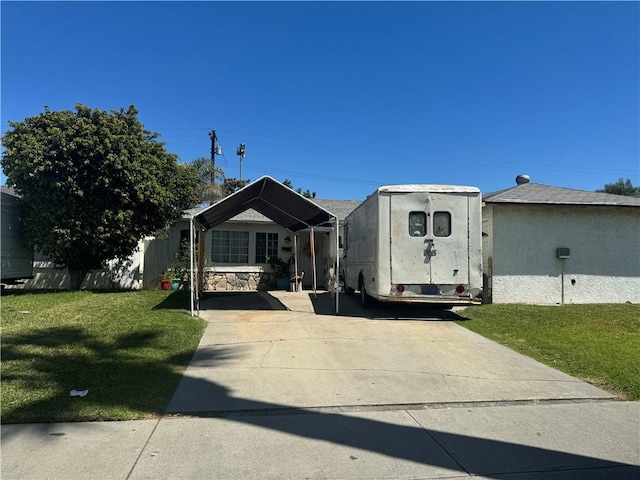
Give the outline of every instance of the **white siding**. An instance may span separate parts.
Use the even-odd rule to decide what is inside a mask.
[[[141,289],[143,285],[143,269],[142,260],[144,256],[145,242],[141,241],[133,253],[126,260],[113,260],[106,262],[105,268],[91,271],[86,275],[81,285],[81,289]],[[56,269],[53,261],[41,255],[36,254],[34,261],[33,279],[26,280],[21,288],[30,289],[70,289],[70,277],[66,269]]]
[[[490,236],[484,243],[490,250],[485,253],[485,266],[492,265],[492,291],[494,303],[519,303],[556,304],[562,301],[562,270],[564,261],[564,303],[640,303],[640,209],[620,207],[494,204],[485,209],[485,226]],[[557,247],[570,248],[570,258],[563,260],[556,258]]]

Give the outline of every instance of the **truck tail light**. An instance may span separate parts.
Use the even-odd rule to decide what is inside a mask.
[[[462,294],[465,290],[465,289],[464,285],[461,284],[456,287],[456,291],[458,294]]]

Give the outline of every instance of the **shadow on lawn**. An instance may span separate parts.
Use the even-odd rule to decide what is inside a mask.
[[[160,303],[153,307],[153,310],[190,310],[190,292],[185,290],[176,290],[171,293]]]
[[[163,414],[181,378],[183,370],[191,359],[194,350],[187,348],[169,357],[162,356],[167,344],[173,340],[170,327],[135,331],[121,334],[108,342],[77,327],[56,327],[25,334],[3,335],[1,352],[3,389],[2,423],[57,422],[81,420],[85,421],[110,419],[117,420],[122,415],[141,418]],[[215,361],[221,362],[234,355],[231,351],[220,349],[215,352]],[[87,397],[70,397],[70,390],[89,390]],[[20,397],[13,397],[12,384],[20,391]]]

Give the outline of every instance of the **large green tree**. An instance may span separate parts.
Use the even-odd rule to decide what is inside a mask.
[[[2,136],[2,162],[8,185],[13,186],[22,195],[24,210],[24,239],[26,243],[54,260],[57,266],[69,269],[72,289],[79,289],[84,277],[90,270],[99,268],[109,259],[126,257],[132,252],[140,238],[153,233],[179,218],[184,210],[197,204],[197,183],[195,170],[191,166],[178,164],[176,156],[167,152],[163,143],[158,141],[159,134],[146,130],[138,118],[138,112],[134,106],[108,112],[77,104],[74,110],[51,111],[46,107],[44,112],[19,122],[9,122],[11,129]]]
[[[640,186],[634,187],[632,184],[630,179],[619,178],[617,182],[608,184],[605,185],[603,189],[596,190],[597,192],[601,192],[620,195],[631,196],[640,196]]]

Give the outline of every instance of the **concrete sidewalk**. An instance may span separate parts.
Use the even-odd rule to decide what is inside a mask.
[[[340,316],[326,314],[328,296],[313,299],[306,293],[271,293],[246,297],[218,296],[204,302],[201,314],[209,325],[164,418],[140,421],[64,424],[9,425],[2,427],[2,479],[360,479],[503,478],[507,479],[640,478],[640,402],[617,402],[610,394],[516,353],[448,321],[456,314],[379,308],[364,313],[353,298],[344,298]],[[244,310],[236,310],[241,299]]]
[[[640,474],[639,402],[602,401],[593,403],[507,405],[388,410],[353,412],[324,412],[277,415],[260,414],[232,415],[218,418],[194,417],[122,422],[11,425],[2,427],[2,479],[92,480],[97,479],[368,479],[505,478],[514,479],[638,479]]]

